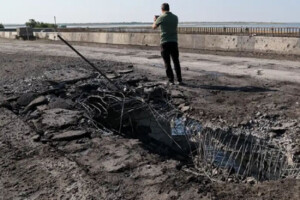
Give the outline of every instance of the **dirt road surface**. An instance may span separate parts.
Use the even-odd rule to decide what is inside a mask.
[[[0,173],[0,199],[299,199],[300,180],[288,179],[257,183],[242,181],[216,182],[205,176],[188,173],[185,163],[169,155],[159,152],[137,139],[112,134],[104,135],[94,134],[88,138],[55,144],[36,142],[36,131],[22,114],[15,111],[6,102],[15,98],[19,100],[22,93],[37,92],[44,87],[44,77],[50,72],[61,72],[56,76],[65,76],[64,70],[76,70],[83,74],[92,72],[89,67],[62,43],[45,41],[21,41],[0,39]],[[290,162],[300,162],[300,69],[298,59],[290,60],[213,55],[183,52],[180,56],[185,86],[172,86],[168,90],[185,95],[185,100],[179,98],[174,104],[187,106],[186,115],[198,120],[206,126],[216,128],[246,128],[254,132],[258,137],[269,140],[275,145],[283,149],[290,160]],[[101,45],[76,43],[75,47],[101,69],[106,72],[125,69],[132,64],[134,71],[131,77],[146,77],[149,81],[158,83],[166,80],[159,49]]]

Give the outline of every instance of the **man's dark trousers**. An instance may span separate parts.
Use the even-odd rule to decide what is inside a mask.
[[[174,63],[174,66],[177,77],[178,82],[182,82],[181,69],[179,60],[179,56],[178,43],[176,42],[167,42],[162,44],[161,45],[161,54],[165,64],[166,71],[167,77],[168,77],[170,82],[174,82],[174,76],[173,71],[171,65],[171,56]]]

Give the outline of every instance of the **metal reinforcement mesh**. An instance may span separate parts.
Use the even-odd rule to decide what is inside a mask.
[[[212,166],[211,170],[206,170],[211,173],[211,177],[220,170],[222,174],[227,174],[227,178],[233,176],[240,179],[244,179],[247,177],[253,177],[260,181],[269,180],[276,180],[287,177],[292,178],[299,178],[300,172],[299,164],[289,162],[287,156],[279,149],[270,145],[265,141],[258,138],[248,133],[233,134],[231,131],[205,129],[199,132],[198,132],[191,137],[197,145],[197,155],[194,160],[196,167],[202,170],[204,168],[208,169]]]
[[[118,83],[118,87],[125,88],[125,92],[113,91],[103,79],[97,79],[99,85],[98,90],[91,93],[83,94],[76,100],[84,109],[87,115],[97,128],[101,129],[112,130],[117,133],[129,135],[146,134],[158,141],[167,145],[179,152],[184,152],[186,156],[193,160],[194,166],[199,172],[203,172],[210,177],[216,176],[217,178],[221,175],[226,178],[233,177],[240,179],[244,179],[247,177],[253,177],[258,180],[275,180],[287,177],[294,178],[299,178],[300,172],[299,164],[291,163],[283,151],[271,145],[266,141],[252,135],[251,132],[245,133],[233,133],[232,131],[216,130],[208,128],[203,128],[198,121],[184,117],[184,114],[171,105],[172,100],[169,96],[167,90],[158,85],[154,86],[145,84],[140,92],[132,91],[129,86]],[[146,88],[151,88],[151,92],[145,93]]]

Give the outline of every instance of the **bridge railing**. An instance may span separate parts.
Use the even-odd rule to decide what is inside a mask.
[[[258,36],[281,37],[300,37],[300,28],[294,27],[178,27],[178,33],[183,34],[196,34],[219,35],[233,35],[254,36]],[[121,27],[99,28],[61,28],[57,30],[60,32],[113,32],[150,33],[158,33],[160,30],[152,30],[152,28],[144,26],[145,27]],[[34,32],[49,32],[54,31],[51,29],[34,29]],[[0,29],[0,31],[13,31],[13,29]]]
[[[256,35],[260,36],[287,37],[300,37],[300,28],[289,27],[285,28],[281,27],[194,27],[190,28],[180,27],[179,29],[178,27],[178,32],[182,34],[201,34],[222,35],[243,35],[252,36]]]
[[[178,27],[178,33],[183,34],[196,34],[219,35],[236,35],[255,36],[255,35],[259,36],[282,37],[300,37],[300,28],[295,28],[291,27],[287,28],[277,27]],[[156,33],[160,30],[152,30],[151,27],[122,27],[118,28],[112,27],[114,28],[71,28],[59,29],[59,31],[64,32],[122,32],[143,33]]]

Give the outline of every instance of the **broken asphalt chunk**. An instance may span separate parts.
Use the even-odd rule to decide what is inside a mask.
[[[178,90],[172,90],[171,93],[171,97],[174,98],[183,98],[184,96],[182,92]]]
[[[144,88],[144,92],[147,96],[148,94],[148,98],[154,100],[160,100],[166,98],[167,94],[165,90],[163,89],[165,88],[159,87],[156,87],[152,88]]]
[[[284,134],[287,130],[287,128],[283,127],[273,127],[269,130],[272,132],[276,134],[277,135],[273,135],[273,137],[280,136]]]
[[[98,84],[94,83],[86,83],[79,85],[78,88],[85,92],[89,92],[93,90],[97,90],[99,86]]]
[[[190,106],[183,106],[181,109],[182,112],[188,112],[186,111],[190,110]]]
[[[36,135],[32,137],[32,140],[35,142],[39,142],[41,137],[39,136],[41,135]]]
[[[111,79],[115,79],[120,77],[120,75],[119,74],[109,73],[110,74],[106,74],[107,78]]]
[[[82,138],[84,137],[88,137],[89,135],[90,134],[86,131],[80,130],[70,130],[72,131],[67,131],[56,135],[51,139],[54,141],[69,141]]]
[[[78,111],[67,110],[65,109],[55,108],[57,109],[52,109],[44,111],[44,112],[42,115],[42,120],[41,122],[43,127],[47,129],[60,128],[70,126],[72,125],[76,125],[81,117],[82,117],[82,113]]]
[[[133,69],[130,69],[126,70],[118,70],[117,72],[120,74],[126,74],[134,72],[133,71]]]
[[[24,114],[25,113],[39,105],[43,104],[48,102],[47,98],[45,96],[41,96],[35,99],[27,106],[26,107],[24,110]]]
[[[75,104],[71,101],[73,100],[60,98],[55,98],[53,101],[48,104],[49,109],[61,108],[62,109],[71,109],[75,106],[72,106]]]
[[[30,92],[28,93],[23,94],[18,98],[17,102],[19,104],[17,105],[26,106],[31,103],[34,99],[38,97],[38,94]]]

